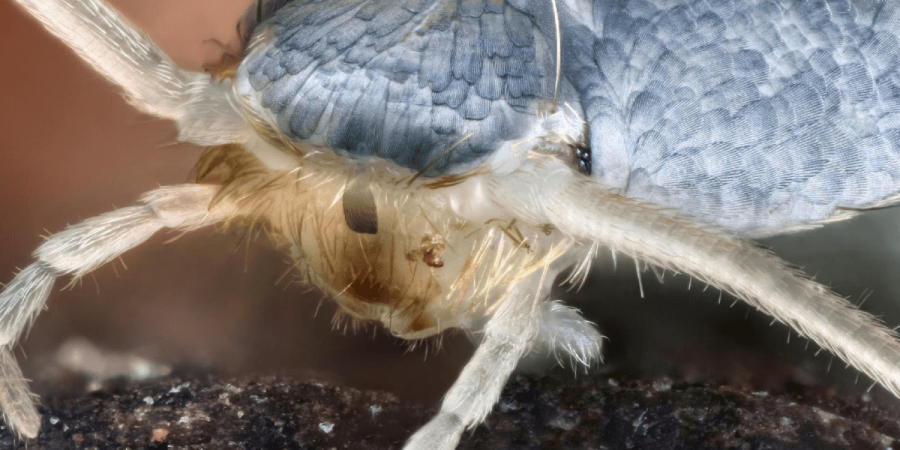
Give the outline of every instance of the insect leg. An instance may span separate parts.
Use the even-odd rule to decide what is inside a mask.
[[[568,357],[568,363],[573,369],[582,366],[586,369],[601,359],[601,352],[603,336],[599,333],[594,324],[586,320],[577,309],[569,307],[560,302],[555,301],[542,304],[542,316],[539,329],[529,357],[544,358],[548,355],[553,355],[561,365],[565,363],[564,358]]]
[[[550,222],[564,233],[587,242],[597,242],[660,267],[681,272],[731,293],[819,344],[883,385],[896,396],[900,397],[900,343],[895,332],[888,329],[874,317],[786,264],[772,253],[713,228],[700,225],[682,215],[624,196],[593,181],[575,174],[561,163],[546,159],[532,165],[531,171],[514,174],[506,183],[494,185],[493,196],[536,223]],[[520,205],[537,198],[540,207],[525,209]]]
[[[482,342],[444,398],[441,409],[437,416],[415,433],[406,444],[404,450],[451,450],[455,448],[463,431],[482,422],[493,408],[508,378],[520,359],[530,348],[540,326],[541,313],[549,291],[551,282],[544,283],[545,278],[553,281],[555,274],[537,273],[512,288],[497,310],[484,326]]]
[[[159,117],[170,119],[178,123],[180,140],[201,145],[216,145],[244,140],[244,121],[231,103],[230,82],[215,83],[208,74],[183,71],[149,38],[103,0],[14,0],[43,24],[45,28],[74,50],[77,55],[110,81],[120,86],[131,104],[141,111]]]
[[[4,420],[10,427],[12,431],[21,437],[32,438],[37,436],[40,426],[40,417],[36,410],[33,397],[9,346],[2,346],[0,350],[0,407],[2,411]]]
[[[64,275],[82,276],[117,257],[126,251],[142,243],[163,228],[193,229],[219,222],[219,217],[208,212],[208,205],[218,188],[213,186],[195,185],[182,185],[157,189],[144,195],[140,205],[120,209],[83,221],[49,237],[35,252],[36,261],[18,273],[0,294],[0,406],[11,428],[27,438],[36,436],[40,426],[40,419],[35,409],[25,382],[10,350],[24,329],[29,326],[43,307],[57,277]]]

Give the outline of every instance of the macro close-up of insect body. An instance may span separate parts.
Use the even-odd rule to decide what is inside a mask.
[[[900,195],[900,4],[895,0],[416,0],[256,1],[237,24],[243,46],[240,57],[207,73],[182,70],[144,34],[102,0],[13,0],[117,87],[137,110],[176,123],[179,141],[205,147],[189,184],[162,186],[143,195],[137,204],[87,219],[49,236],[0,294],[0,403],[8,425],[25,439],[39,435],[41,419],[13,353],[14,345],[42,309],[58,277],[78,279],[165,230],[260,228],[290,255],[298,277],[324,291],[352,321],[375,321],[400,339],[419,340],[453,329],[464,329],[478,342],[476,351],[444,397],[438,414],[407,441],[406,449],[453,449],[464,432],[485,420],[520,360],[537,348],[585,369],[598,364],[604,337],[578,311],[550,298],[560,279],[576,287],[584,282],[599,251],[626,256],[643,265],[687,275],[736,297],[787,325],[900,397],[900,340],[876,319],[750,240],[817,227],[894,203]]]

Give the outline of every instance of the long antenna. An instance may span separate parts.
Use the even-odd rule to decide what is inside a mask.
[[[553,112],[556,112],[558,105],[558,101],[559,87],[561,75],[561,32],[557,0],[551,0],[552,7],[554,15],[556,50],[556,74],[554,92],[554,101]]]

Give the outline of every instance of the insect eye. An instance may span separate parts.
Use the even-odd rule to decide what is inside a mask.
[[[586,175],[592,175],[592,153],[590,148],[586,146],[580,145],[576,145],[574,148],[574,152],[575,162],[579,169]]]

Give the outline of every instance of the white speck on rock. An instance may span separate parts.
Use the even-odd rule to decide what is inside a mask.
[[[237,415],[238,418],[242,418],[244,414],[244,412],[242,411],[237,411],[236,415]]]
[[[143,402],[147,404],[148,405],[153,405],[154,403],[154,401],[152,397],[151,396],[147,396],[143,398]]]
[[[371,405],[369,408],[371,413],[373,417],[375,416],[382,411],[382,407],[377,405]]]
[[[500,410],[504,412],[515,411],[519,409],[519,405],[515,402],[511,402],[503,402],[499,404],[499,406]]]
[[[654,381],[652,386],[655,391],[659,392],[663,392],[671,390],[672,386],[672,381],[667,378],[662,378],[662,379]]]
[[[49,420],[52,425],[54,425],[58,423],[59,421],[59,419],[55,417],[51,417]]]
[[[320,430],[327,434],[331,433],[334,427],[334,424],[329,422],[323,422],[319,424],[319,426]]]
[[[642,412],[637,419],[635,419],[632,423],[632,425],[636,428],[637,428],[643,424],[644,418],[646,412]]]
[[[187,416],[183,416],[179,419],[178,423],[185,424],[189,424],[190,422],[190,418]]]
[[[791,425],[791,419],[790,419],[787,417],[782,417],[781,422],[782,425],[786,427]]]
[[[580,414],[576,411],[567,411],[560,411],[559,415],[548,423],[552,427],[566,431],[570,431],[576,427],[580,421]]]

